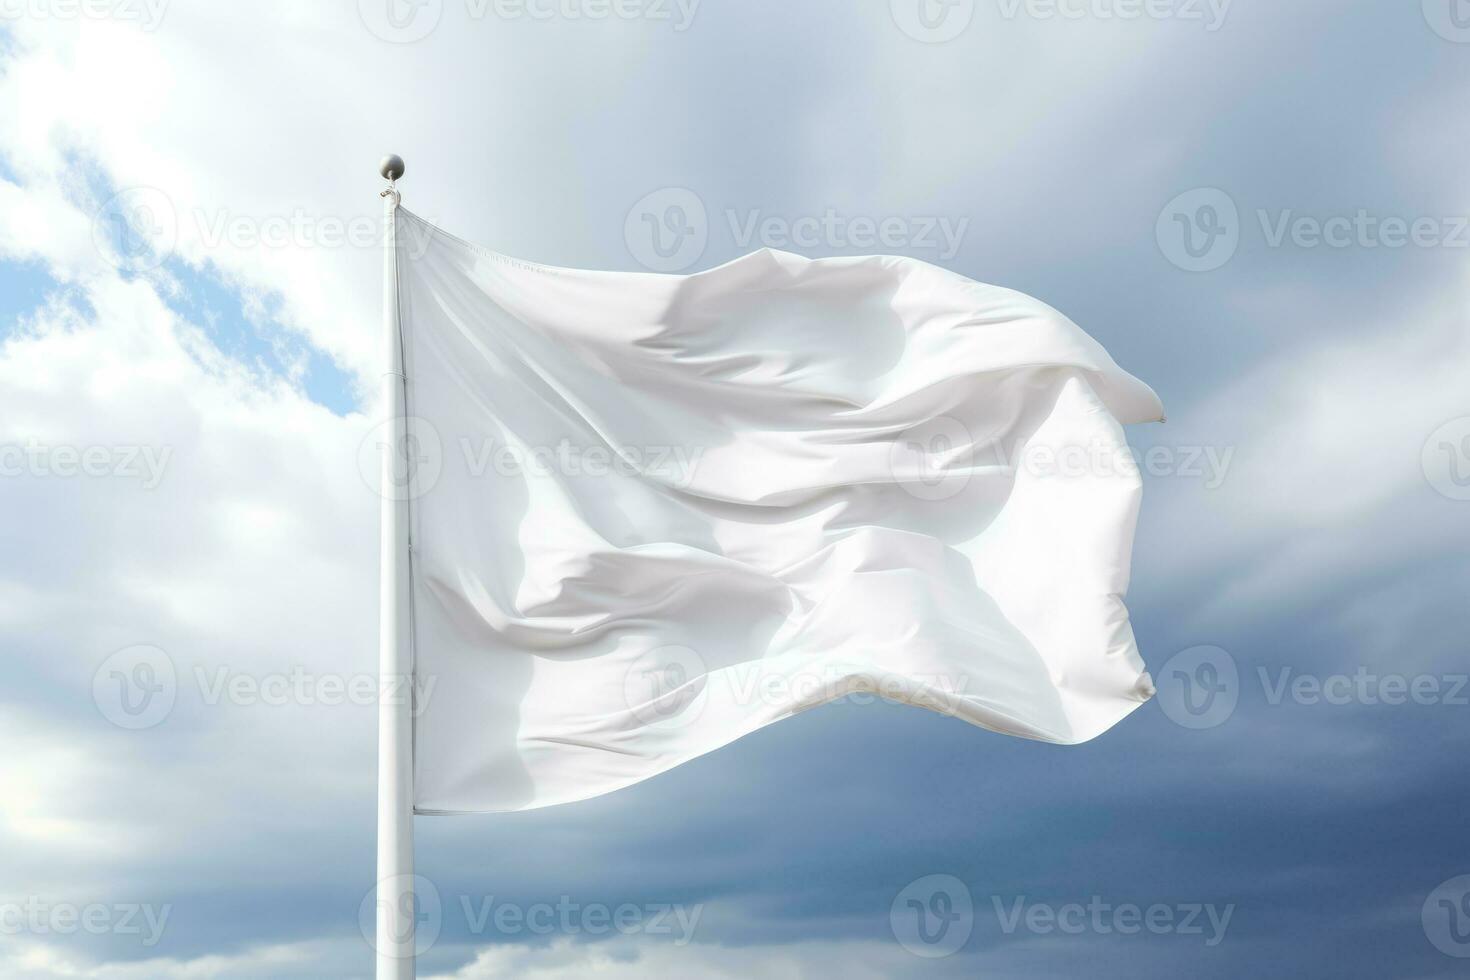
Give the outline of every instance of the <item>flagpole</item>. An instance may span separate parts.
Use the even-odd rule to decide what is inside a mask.
[[[415,976],[415,934],[413,836],[412,683],[409,560],[409,488],[397,473],[398,454],[406,452],[406,380],[399,308],[396,233],[396,211],[401,199],[394,183],[405,171],[401,157],[389,156],[380,163],[380,172],[390,183],[382,193],[385,203],[383,350],[385,368],[382,383],[383,404],[391,420],[389,444],[382,451],[381,491],[379,760],[376,921],[376,980],[412,980]]]

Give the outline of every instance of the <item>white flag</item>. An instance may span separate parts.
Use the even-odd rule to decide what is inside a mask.
[[[1141,482],[1119,424],[1161,419],[1159,399],[1067,318],[1034,299],[903,257],[811,259],[764,249],[709,271],[686,276],[579,271],[525,263],[467,244],[399,209],[398,269],[409,417],[400,491],[411,497],[416,809],[425,813],[527,809],[590,797],[640,781],[801,710],[859,691],[931,708],[994,731],[1067,744],[1103,733],[1153,694],[1123,605]]]

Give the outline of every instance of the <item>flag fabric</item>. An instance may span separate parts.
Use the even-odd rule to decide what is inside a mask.
[[[765,249],[692,276],[592,272],[525,263],[461,241],[400,208],[396,249],[409,418],[398,492],[411,498],[415,808],[421,813],[521,810],[587,798],[638,782],[797,712],[855,693],[923,706],[995,732],[1076,744],[1105,732],[1154,693],[1123,606],[1142,484],[1120,425],[1162,419],[1160,400],[1066,317],[1037,300],[914,260],[887,256],[816,259]]]

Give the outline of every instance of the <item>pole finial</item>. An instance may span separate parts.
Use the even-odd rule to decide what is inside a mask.
[[[386,179],[392,182],[402,177],[405,171],[405,165],[403,159],[394,153],[385,157],[381,160],[379,168],[380,174]]]

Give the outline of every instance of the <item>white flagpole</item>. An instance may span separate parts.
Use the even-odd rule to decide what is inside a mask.
[[[406,483],[397,470],[399,458],[412,465],[407,453],[406,386],[399,307],[396,232],[396,212],[400,199],[394,182],[405,173],[402,159],[393,155],[382,160],[380,171],[390,184],[385,192],[385,229],[383,342],[384,352],[383,401],[391,416],[390,443],[382,453],[381,491],[379,764],[376,922],[377,980],[412,980],[415,976],[415,931],[413,839],[412,683],[409,558],[409,491],[412,473]]]

